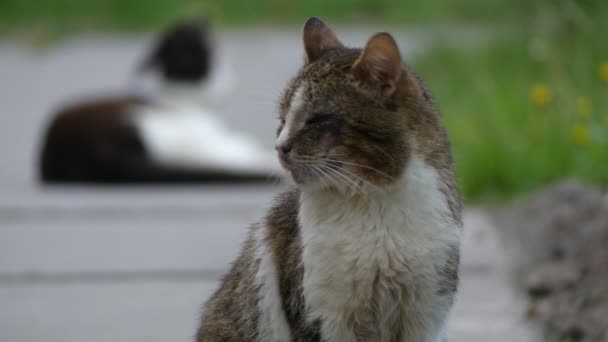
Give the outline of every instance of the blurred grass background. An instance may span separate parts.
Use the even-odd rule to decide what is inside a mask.
[[[444,114],[454,147],[458,175],[467,200],[504,199],[533,190],[566,177],[577,177],[593,184],[604,186],[608,184],[608,48],[606,37],[608,30],[608,0],[435,0],[415,1],[393,0],[323,0],[293,1],[271,0],[220,0],[206,1],[184,0],[40,0],[0,0],[0,33],[31,32],[55,35],[70,32],[94,31],[125,32],[155,30],[180,16],[200,11],[211,13],[221,25],[232,26],[299,24],[310,15],[320,16],[333,23],[358,24],[373,22],[422,28],[437,24],[454,25],[473,24],[482,29],[506,28],[487,42],[474,46],[457,42],[440,42],[410,62],[427,82]]]
[[[453,142],[458,175],[466,198],[470,200],[503,199],[531,191],[566,178],[578,178],[598,186],[608,186],[608,41],[605,34],[608,30],[608,2],[576,1],[542,1],[527,18],[514,18],[511,29],[478,47],[463,49],[454,44],[441,43],[415,60],[413,64],[432,90],[443,113]]]
[[[315,15],[337,22],[374,21],[403,25],[410,25],[440,21],[462,21],[493,22],[506,20],[515,16],[527,15],[535,6],[537,1],[515,0],[461,0],[457,1],[435,0],[415,1],[393,0],[318,0],[296,1],[273,0],[80,0],[1,0],[0,5],[0,29],[6,31],[39,27],[62,31],[70,31],[84,29],[129,30],[143,30],[159,28],[174,18],[193,11],[211,12],[223,24],[234,25],[301,23],[305,17]]]

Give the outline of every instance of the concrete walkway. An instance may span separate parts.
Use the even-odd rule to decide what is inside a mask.
[[[32,52],[19,42],[0,41],[0,155],[3,159],[0,165],[0,341],[90,342],[189,341],[194,332],[201,305],[217,285],[217,281],[236,254],[248,225],[260,217],[278,189],[269,185],[253,187],[123,187],[119,188],[41,187],[35,182],[35,163],[40,135],[50,111],[63,101],[82,95],[121,90],[135,61],[140,57],[147,41],[145,37],[108,38],[85,37],[65,42],[41,54]],[[450,324],[450,341],[531,341],[521,320],[523,311],[506,278],[504,262],[507,258],[499,247],[492,227],[480,211],[470,210],[465,215],[467,238],[464,245],[461,290]],[[232,126],[247,130],[270,146],[275,124],[275,101],[283,85],[301,63],[300,34],[295,30],[222,34],[226,56],[231,59],[239,79],[234,99],[218,106]],[[398,36],[406,58],[421,45],[419,35],[404,32]],[[340,29],[342,38],[351,45],[361,45],[372,30],[346,33]]]
[[[216,187],[145,189],[54,189],[42,191],[34,198],[1,199],[0,205],[0,341],[55,341],[59,342],[102,341],[188,341],[194,331],[200,306],[217,285],[217,280],[237,253],[247,226],[261,215],[278,189],[269,187]],[[505,277],[503,261],[505,257],[498,246],[495,235],[482,212],[471,210],[465,214],[467,237],[464,246],[461,289],[450,323],[450,341],[526,341],[525,328],[520,320],[523,312]]]

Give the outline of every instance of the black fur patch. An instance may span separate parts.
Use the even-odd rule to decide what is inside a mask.
[[[152,53],[145,62],[141,69],[152,69],[157,68],[162,74],[166,80],[174,82],[198,82],[207,78],[211,69],[212,57],[212,50],[207,24],[202,20],[194,20],[192,21],[179,23],[169,30],[158,40]]]

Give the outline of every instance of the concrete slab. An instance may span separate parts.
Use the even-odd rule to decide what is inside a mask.
[[[188,340],[193,333],[198,310],[217,285],[217,281],[238,251],[249,217],[217,216],[207,223],[198,216],[172,217],[161,220],[133,221],[133,217],[127,215],[118,220],[97,220],[84,225],[82,220],[66,220],[60,223],[13,223],[0,229],[0,336],[2,340],[19,341],[33,341],[44,337],[46,341],[123,341]],[[463,248],[462,281],[458,298],[449,326],[451,341],[533,341],[523,321],[521,301],[510,285],[503,260],[507,259],[491,227],[481,211],[471,210],[466,212],[467,233]],[[250,205],[251,211],[263,212],[263,204]],[[260,193],[260,198],[268,197],[269,193]],[[210,212],[201,205],[201,212]]]
[[[203,300],[216,286],[215,282],[170,282],[142,282],[107,284],[72,284],[0,286],[0,340],[17,342],[40,341],[67,342],[77,342],[88,341],[92,342],[179,341],[192,341]]]

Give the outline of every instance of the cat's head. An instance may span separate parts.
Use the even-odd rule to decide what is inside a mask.
[[[397,181],[403,173],[409,157],[418,146],[439,145],[435,148],[419,148],[427,153],[444,148],[443,134],[431,99],[419,80],[402,61],[398,46],[389,33],[377,33],[370,38],[363,49],[346,48],[337,38],[331,29],[317,18],[309,18],[304,27],[303,37],[305,52],[305,64],[296,77],[292,79],[284,93],[279,108],[280,120],[275,147],[283,166],[299,186],[314,189],[352,190],[383,187]]]
[[[180,21],[176,23],[161,35],[156,42],[149,56],[145,59],[140,68],[140,71],[157,71],[166,81],[171,82],[191,83],[203,81],[209,75],[211,66],[212,46],[208,19],[204,17],[197,17]]]

